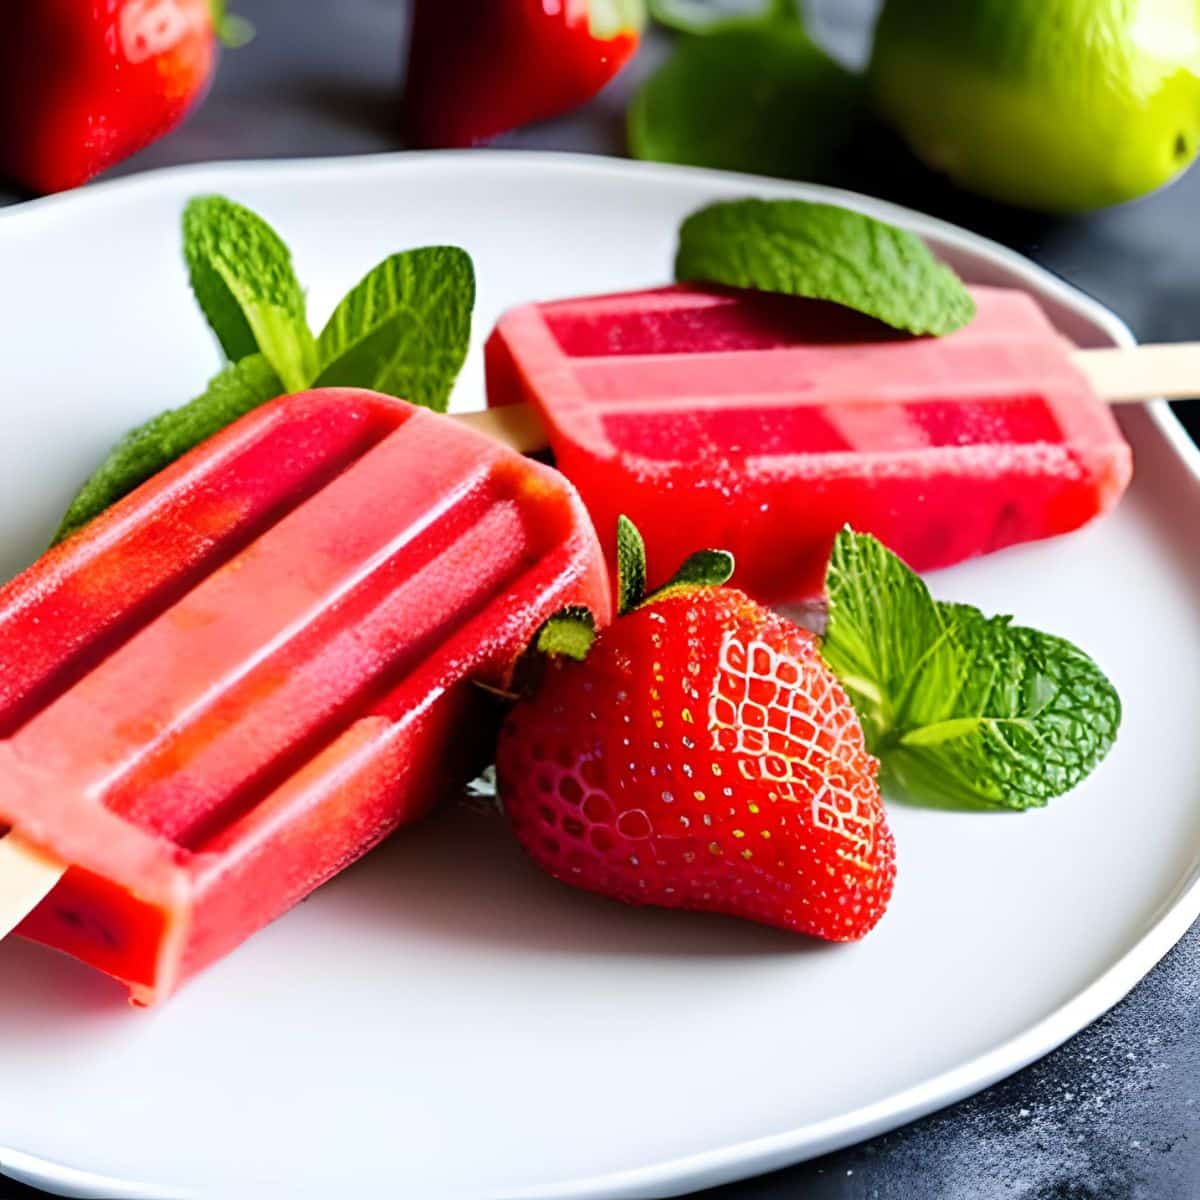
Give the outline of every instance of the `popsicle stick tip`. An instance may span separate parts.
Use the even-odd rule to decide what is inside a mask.
[[[1083,350],[1072,353],[1073,362],[1085,375],[1100,398],[1110,404],[1136,403],[1161,398],[1176,400],[1200,397],[1200,343],[1177,343]]]
[[[0,939],[4,938],[24,920],[50,892],[67,869],[64,865],[32,845],[12,830],[0,837]]]

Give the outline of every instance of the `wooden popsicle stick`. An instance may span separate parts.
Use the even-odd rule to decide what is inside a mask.
[[[65,872],[66,866],[41,852],[18,834],[10,831],[6,836],[0,836],[0,940],[6,936],[45,898]]]
[[[523,454],[533,453],[546,448],[548,444],[545,429],[535,409],[530,404],[516,404],[467,413],[453,414],[456,420]]]
[[[1176,343],[1072,351],[1070,358],[1088,379],[1100,398],[1110,405],[1137,403],[1159,398],[1176,399],[1200,398],[1200,343]],[[537,412],[529,404],[515,404],[476,412],[453,414],[455,419],[523,454],[533,453],[546,448],[549,440]]]
[[[1148,344],[1147,345],[1075,351],[1070,357],[1088,379],[1101,399],[1110,404],[1135,403],[1157,398],[1186,399],[1200,397],[1200,343]]]

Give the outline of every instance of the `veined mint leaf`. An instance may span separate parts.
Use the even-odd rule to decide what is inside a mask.
[[[1011,624],[1009,617],[987,617],[974,607],[936,602],[917,576],[873,538],[846,530],[836,540],[827,578],[829,617],[822,653],[859,710],[870,749],[883,761],[885,783],[915,798],[940,803],[1029,808],[1071,789],[1090,773],[1111,747],[1121,719],[1120,701],[1110,682],[1086,654],[1062,638]]]
[[[800,22],[794,0],[778,0],[757,16],[712,17],[712,8],[671,0],[658,15],[685,33],[666,62],[638,91],[628,111],[627,134],[631,154],[642,159],[810,180],[834,177],[841,156],[867,111],[863,79],[840,66],[810,39]]]
[[[317,340],[319,368],[315,386],[354,386],[375,389],[444,413],[467,351],[475,296],[474,270],[469,254],[454,246],[433,246],[392,255],[367,274],[342,300]]]
[[[250,210],[222,196],[195,197],[186,205],[183,216],[184,255],[193,291],[227,358],[233,363],[258,352],[268,360],[288,391],[299,391],[309,386],[316,371],[315,345],[306,320],[305,296],[295,276],[289,249],[271,227]]]
[[[268,361],[262,355],[253,355],[227,367],[211,380],[206,391],[181,407],[159,414],[125,435],[75,495],[55,535],[55,545],[181,455],[254,408],[284,392],[284,385]]]
[[[976,313],[973,299],[953,271],[937,261],[917,236],[866,215],[832,205],[795,200],[747,200],[717,203],[692,214],[681,227],[675,277],[826,300],[860,311],[896,328],[916,334],[946,334],[968,323]]]
[[[1017,808],[1037,807],[1076,786],[1106,754],[1116,737],[1121,717],[1120,697],[1093,661],[1075,646],[1061,638],[1011,624],[1007,617],[988,618],[969,606],[944,605],[945,617],[955,625],[960,643],[970,648],[969,666],[952,716],[904,732],[889,755],[888,769],[904,789],[946,802],[968,801]]]
[[[875,538],[845,530],[836,539],[826,577],[828,609],[823,655],[850,695],[872,745],[879,745],[903,719],[934,720],[943,716],[942,697],[955,694],[961,686],[962,661],[942,613],[922,580]]]

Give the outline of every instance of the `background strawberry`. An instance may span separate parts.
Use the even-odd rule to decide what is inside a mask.
[[[641,0],[414,0],[404,110],[410,135],[417,146],[468,147],[527,123],[555,116],[589,100],[624,66],[638,46],[644,16]]]
[[[148,144],[177,125],[207,87],[215,64],[217,35],[234,42],[245,39],[247,26],[226,14],[224,0],[27,0],[5,7],[4,37],[0,44],[0,173],[32,190],[47,193],[76,186]]]
[[[583,662],[560,655],[550,657],[534,695],[514,706],[501,734],[497,760],[499,793],[518,839],[532,858],[559,880],[627,902],[723,912],[838,941],[860,938],[876,924],[888,903],[894,880],[894,847],[876,783],[878,763],[866,750],[862,730],[846,694],[818,654],[813,636],[733,589],[697,582],[706,572],[694,570],[635,608],[642,584],[623,553],[625,615],[598,636]]]

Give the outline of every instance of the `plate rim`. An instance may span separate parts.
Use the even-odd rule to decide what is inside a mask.
[[[591,1200],[673,1195],[761,1174],[874,1137],[981,1091],[1053,1051],[1117,1004],[1145,977],[1200,916],[1200,860],[1196,858],[1175,892],[1135,944],[1075,995],[1038,1022],[990,1050],[885,1099],[803,1127],[623,1170],[494,1194],[494,1200]],[[494,149],[403,151],[311,158],[243,159],[193,163],[155,169],[24,202],[0,211],[0,246],[7,236],[20,236],[27,225],[117,199],[132,201],[189,177],[329,173],[366,170],[500,169],[518,174],[532,169],[701,183],[744,184],[749,191],[788,192],[859,209],[996,261],[1027,285],[1082,314],[1120,347],[1137,344],[1133,333],[1117,314],[1075,285],[1004,244],[943,219],[863,193],[812,183],[581,153]],[[0,1145],[0,1173],[65,1195],[143,1200],[164,1194],[161,1187],[106,1176]],[[1200,483],[1200,451],[1165,401],[1157,399],[1144,406],[1154,430],[1195,483]],[[197,1194],[188,1189],[167,1193],[174,1198]]]

